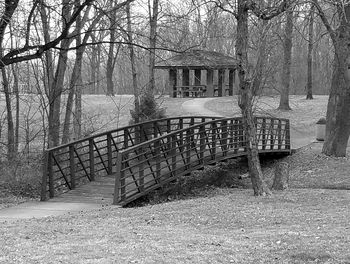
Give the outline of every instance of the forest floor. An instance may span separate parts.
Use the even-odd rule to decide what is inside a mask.
[[[243,177],[248,170],[242,162],[224,163],[215,168],[211,167],[193,176],[204,179],[188,183],[180,193],[169,195],[161,204],[156,201],[139,206],[127,208],[108,206],[96,210],[77,212],[53,217],[3,222],[0,226],[0,263],[203,263],[350,263],[350,176],[350,158],[332,158],[321,154],[322,143],[312,143],[298,150],[293,155],[282,159],[290,164],[290,188],[284,191],[274,191],[272,196],[254,197],[250,185],[250,179]],[[289,115],[296,128],[301,130],[309,128],[325,113],[326,99],[318,98],[314,101],[305,103],[299,98],[292,98],[291,105],[296,101],[300,106],[305,105],[304,111],[296,108],[290,112],[273,113],[276,117],[280,114]],[[275,162],[281,161],[262,160],[266,182],[271,186]],[[220,183],[208,181],[204,174],[226,179]],[[209,109],[215,111],[213,104],[209,102]],[[219,108],[224,111],[223,102]]]

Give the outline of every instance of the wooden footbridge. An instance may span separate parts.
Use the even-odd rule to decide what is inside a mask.
[[[185,175],[202,168],[206,165],[246,155],[246,140],[244,135],[242,118],[227,118],[193,116],[189,117],[178,117],[156,120],[125,127],[99,134],[64,145],[46,150],[42,182],[41,200],[45,200],[65,194],[66,199],[70,197],[74,200],[76,196],[68,194],[75,192],[79,196],[95,196],[113,199],[113,204],[124,205],[174,180],[181,175]],[[290,154],[290,127],[289,120],[266,117],[255,117],[259,153]],[[98,188],[100,193],[90,191]]]

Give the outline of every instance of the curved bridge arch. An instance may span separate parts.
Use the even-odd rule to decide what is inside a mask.
[[[45,161],[43,175],[41,201],[72,189],[89,181],[94,181],[97,176],[115,175],[113,203],[123,205],[173,180],[181,175],[187,174],[208,164],[237,157],[246,155],[246,143],[243,128],[242,118],[227,118],[193,116],[189,117],[182,117],[168,118],[146,122],[125,127],[99,134],[47,150],[45,154]],[[264,117],[255,117],[259,153],[290,154],[290,129],[289,120]]]

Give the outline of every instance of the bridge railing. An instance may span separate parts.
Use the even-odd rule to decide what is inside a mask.
[[[244,133],[242,118],[224,118],[199,124],[186,128],[177,130],[168,134],[153,139],[118,152],[116,164],[116,176],[114,196],[114,204],[124,205],[137,198],[161,186],[174,180],[178,177],[189,173],[208,164],[235,157],[246,155],[246,139]],[[290,153],[289,119],[278,119],[262,117],[255,117],[259,153],[269,152]]]
[[[217,118],[213,117],[191,116],[193,117],[178,117],[168,118],[145,122],[109,131],[53,148],[49,149],[45,152],[44,166],[43,170],[42,181],[41,200],[45,200],[49,197],[51,198],[60,193],[73,189],[87,181],[92,181],[98,176],[112,175],[118,152],[146,141],[169,133]]]

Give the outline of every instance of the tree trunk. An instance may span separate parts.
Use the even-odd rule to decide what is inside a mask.
[[[334,46],[335,55],[334,58],[334,67],[332,79],[331,88],[327,109],[327,115],[326,134],[322,152],[327,155],[333,155],[331,156],[341,157],[345,156],[350,133],[350,83],[350,73],[349,73],[350,57],[350,4],[346,4],[342,10],[337,12],[345,13],[342,16],[340,13],[340,26],[331,35]]]
[[[59,144],[60,136],[60,128],[61,98],[63,90],[65,72],[67,67],[68,55],[68,50],[71,40],[67,39],[62,39],[61,43],[57,66],[54,79],[50,87],[49,96],[49,102],[48,131],[48,140],[49,148],[57,146]],[[64,25],[69,19],[71,6],[69,4],[70,0],[63,0],[62,15],[63,13],[62,22]]]
[[[275,168],[274,179],[272,187],[273,190],[284,190],[288,188],[289,184],[289,164],[286,162],[280,162],[278,163],[277,163]]]
[[[149,14],[150,30],[149,43],[150,41],[149,60],[149,82],[148,89],[147,93],[150,95],[154,95],[155,85],[155,76],[154,72],[155,62],[155,58],[157,35],[157,26],[159,10],[158,11],[159,5],[159,0],[153,0],[153,6],[151,7],[150,1],[149,4]]]
[[[4,91],[6,104],[7,122],[8,129],[7,134],[7,157],[9,162],[13,161],[16,155],[15,150],[15,135],[13,119],[12,107],[11,103],[10,87],[7,75],[6,70],[3,66],[1,69],[2,76],[3,88]]]
[[[287,20],[285,25],[285,29],[284,44],[283,43],[284,51],[284,60],[282,72],[282,84],[280,98],[280,103],[278,109],[281,110],[291,110],[289,103],[290,77],[291,79],[291,64],[292,48],[293,26],[293,11],[294,10],[290,9],[286,11],[286,18]]]
[[[261,30],[260,34],[258,52],[257,56],[258,56],[256,65],[255,69],[255,73],[253,77],[253,95],[255,96],[259,94],[262,90],[263,86],[264,68],[266,64],[267,56],[266,48],[267,44],[267,42],[266,29],[268,25],[268,21],[264,20],[263,20],[261,24]]]
[[[114,6],[115,1],[112,1],[112,12],[111,10],[109,21],[110,19],[110,40],[108,54],[106,66],[106,76],[107,88],[106,95],[111,96],[115,96],[114,85],[113,79],[114,65],[114,57],[115,59],[114,50],[116,38],[116,23],[117,25],[116,9],[113,8]]]
[[[239,105],[243,116],[244,130],[246,139],[248,163],[250,175],[254,192],[254,195],[258,196],[263,195],[270,194],[270,191],[264,181],[259,158],[256,137],[256,132],[252,108],[253,99],[252,86],[247,77],[248,73],[248,57],[247,53],[248,47],[248,8],[245,0],[239,0],[238,3],[237,28],[237,37],[236,48],[238,63],[238,74],[240,83],[239,86]]]
[[[307,74],[307,88],[306,86],[307,94],[306,99],[308,100],[312,100],[313,98],[313,94],[312,90],[313,82],[312,78],[313,76],[313,67],[312,69],[313,63],[313,57],[312,59],[313,51],[313,44],[314,38],[313,40],[314,28],[314,11],[315,7],[311,2],[311,5],[309,17],[309,30],[308,49],[308,54],[307,65],[308,69]]]
[[[130,58],[132,73],[132,79],[134,98],[134,109],[136,113],[135,118],[135,123],[139,123],[139,114],[140,110],[139,95],[137,79],[137,74],[135,62],[134,48],[132,44],[133,44],[133,37],[131,25],[130,4],[127,4],[126,8],[127,20],[127,25],[128,31],[127,35],[129,44],[128,45]]]

